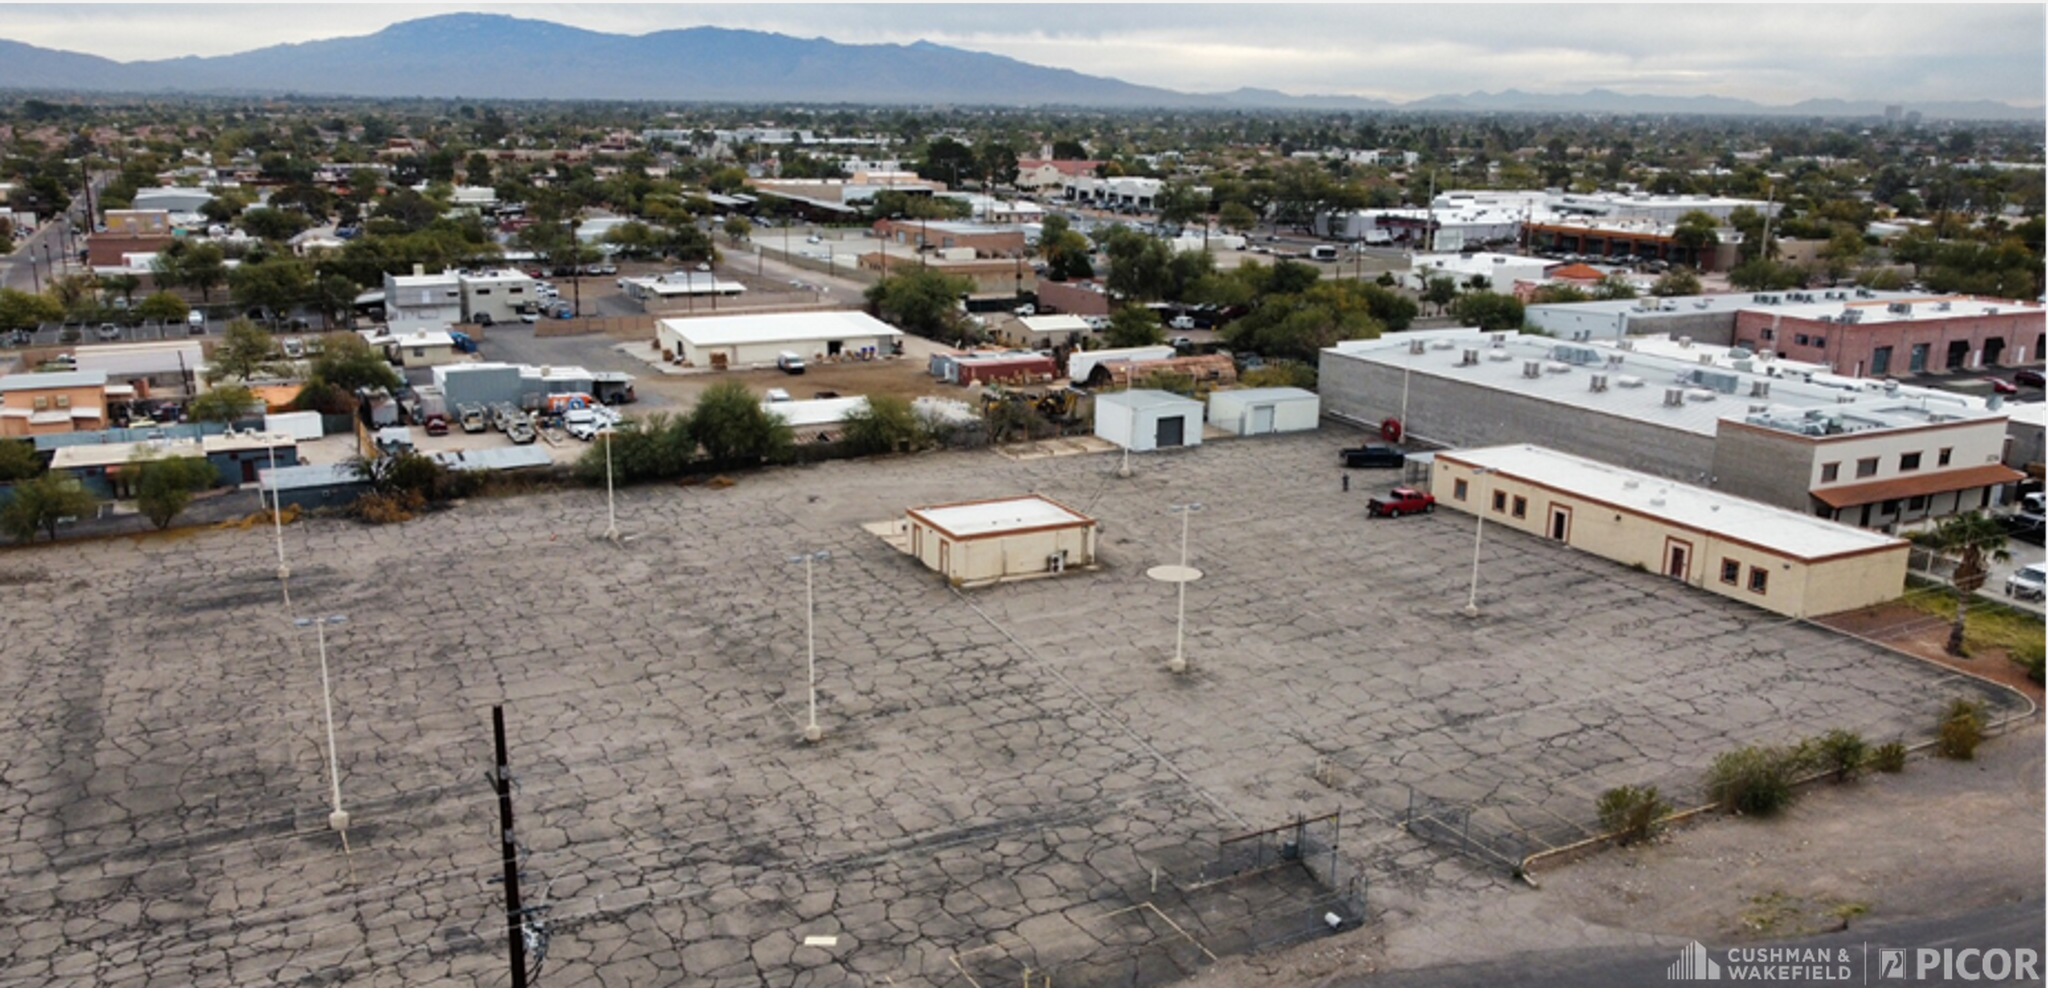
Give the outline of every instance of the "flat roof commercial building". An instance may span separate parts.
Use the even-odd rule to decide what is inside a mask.
[[[957,585],[981,585],[1006,580],[1057,574],[1071,568],[1094,566],[1100,527],[1095,520],[1051,499],[1035,495],[952,503],[909,509],[906,513],[910,554]]]
[[[1392,418],[1416,441],[1441,448],[1524,442],[1818,516],[1880,529],[1991,506],[2019,473],[1998,463],[2005,439],[2006,411],[1995,403],[1950,393],[1894,385],[1853,388],[1772,375],[1764,362],[1745,370],[1531,336],[1450,330],[1410,332],[1370,341],[1348,341],[1322,351],[1319,388],[1325,412],[1375,428]]]
[[[1094,435],[1137,453],[1166,448],[1201,445],[1205,411],[1201,402],[1164,391],[1139,389],[1101,394],[1096,397]]]
[[[844,310],[663,319],[657,322],[657,336],[663,349],[672,351],[688,365],[737,367],[774,364],[782,352],[794,353],[807,360],[846,356],[878,357],[892,353],[902,340],[902,332],[864,313]]]
[[[1896,598],[1903,590],[1910,546],[1905,540],[1536,446],[1512,445],[1443,452],[1433,458],[1431,485],[1440,505],[1629,565],[1640,566],[1694,587],[1794,618],[1856,609]]]
[[[1208,396],[1207,420],[1227,433],[1243,436],[1314,430],[1320,425],[1320,401],[1315,393],[1304,389],[1288,387],[1219,389]]]

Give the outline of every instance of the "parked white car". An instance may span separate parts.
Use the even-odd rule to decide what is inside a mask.
[[[2008,596],[2025,600],[2044,600],[2044,593],[2048,593],[2048,564],[2036,563],[2021,568],[2009,576],[2006,582],[2005,591]]]
[[[563,416],[564,429],[572,436],[582,441],[593,441],[600,427],[596,416],[590,408],[580,408],[567,411]]]

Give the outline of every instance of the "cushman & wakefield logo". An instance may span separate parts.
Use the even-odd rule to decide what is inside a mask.
[[[1860,952],[1848,947],[1762,947],[1730,948],[1718,963],[1707,948],[1695,940],[1680,950],[1678,960],[1667,968],[1668,981],[1771,981],[1867,983],[1890,980],[1904,981],[2040,983],[2043,962],[2039,952],[2031,948],[1877,948],[1874,958],[1867,943]]]

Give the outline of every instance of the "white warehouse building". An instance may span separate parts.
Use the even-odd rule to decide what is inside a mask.
[[[1200,402],[1164,391],[1148,390],[1129,390],[1098,395],[1095,401],[1095,435],[1132,451],[1145,452],[1163,448],[1200,445],[1203,429],[1203,406]]]
[[[692,366],[754,366],[774,364],[781,353],[789,352],[808,360],[846,356],[878,357],[894,353],[904,335],[900,331],[860,311],[831,311],[713,316],[662,319],[656,324],[659,344]]]
[[[1208,407],[1208,420],[1218,428],[1235,435],[1243,436],[1315,430],[1319,426],[1320,404],[1317,394],[1304,389],[1287,387],[1220,390],[1210,393]]]

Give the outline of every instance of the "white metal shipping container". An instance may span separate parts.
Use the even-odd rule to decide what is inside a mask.
[[[1208,420],[1219,428],[1239,436],[1315,430],[1318,426],[1320,415],[1319,398],[1315,393],[1297,388],[1278,387],[1213,391],[1209,398]]]
[[[1200,445],[1203,429],[1203,407],[1200,402],[1162,391],[1132,390],[1098,395],[1095,400],[1095,435],[1135,452]]]

